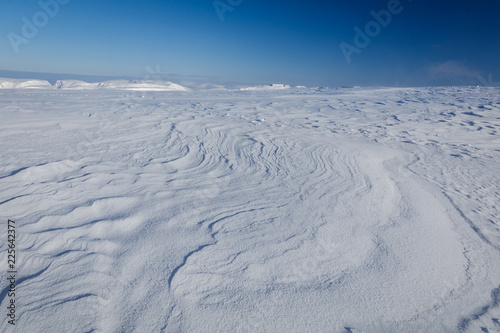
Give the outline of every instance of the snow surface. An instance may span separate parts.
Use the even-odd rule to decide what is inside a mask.
[[[457,88],[311,89],[252,92],[144,92],[140,96],[112,90],[5,90],[0,92],[0,218],[17,222],[18,276],[18,332],[500,332],[500,216],[498,208],[500,196],[500,90],[496,88]],[[6,281],[3,277],[0,301],[5,312],[8,300]],[[16,331],[3,319],[0,328],[3,333]],[[7,263],[6,244],[2,241],[0,262]],[[2,228],[0,238],[7,239],[6,228]]]

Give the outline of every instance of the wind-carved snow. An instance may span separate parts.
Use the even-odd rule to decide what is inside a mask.
[[[179,332],[499,332],[500,247],[499,213],[499,89],[488,88],[359,89],[309,89],[254,93],[228,91],[175,94],[168,92],[146,92],[138,99],[118,91],[36,90],[0,91],[0,123],[3,148],[0,152],[0,202],[3,219],[15,219],[19,229],[19,290],[18,326],[27,331],[82,332],[96,331]],[[1,307],[7,306],[6,289],[0,291]],[[6,321],[1,322],[1,331],[12,331]],[[6,261],[6,244],[2,244],[2,259]]]

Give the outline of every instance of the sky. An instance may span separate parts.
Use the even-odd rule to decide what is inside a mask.
[[[0,0],[0,71],[17,71],[147,79],[160,78],[179,83],[193,82],[266,84],[277,83],[312,86],[367,85],[401,86],[495,84],[500,80],[500,1],[447,1],[441,2],[422,0],[356,1],[278,0],[272,1],[250,0],[144,0],[136,1],[118,0]]]

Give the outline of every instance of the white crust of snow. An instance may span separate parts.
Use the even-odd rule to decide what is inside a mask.
[[[498,332],[500,285],[500,178],[500,90],[496,88],[418,88],[354,89],[260,92],[253,94],[228,92],[195,92],[188,95],[153,92],[139,99],[113,90],[0,91],[0,192],[1,220],[16,220],[18,324],[12,328],[5,318],[0,323],[0,332],[111,332]],[[7,227],[0,228],[0,262],[7,263]],[[0,290],[0,306],[6,311],[9,301],[7,279]]]

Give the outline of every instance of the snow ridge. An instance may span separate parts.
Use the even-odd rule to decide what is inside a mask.
[[[53,87],[48,81],[31,79],[30,80],[26,79],[16,79],[0,78],[0,89],[49,89]]]

